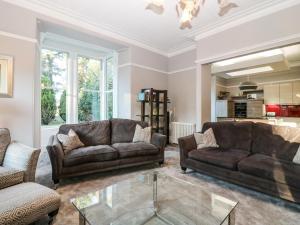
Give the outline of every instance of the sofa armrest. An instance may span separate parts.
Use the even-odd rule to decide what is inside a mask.
[[[188,153],[192,150],[198,149],[197,148],[197,146],[196,141],[194,135],[190,135],[188,136],[179,138],[178,141],[179,146],[180,150],[180,162],[182,162],[188,157]]]
[[[151,140],[151,144],[155,145],[157,147],[162,151],[163,151],[166,145],[167,138],[166,135],[163,135],[158,133],[154,133],[152,136]]]
[[[24,171],[24,182],[34,182],[35,180],[35,176],[37,164],[40,153],[40,149],[29,147],[25,145],[21,144],[17,142],[12,142],[8,147],[6,151],[3,163],[4,168],[5,167],[12,168]]]
[[[52,178],[55,184],[59,182],[59,178],[62,171],[64,155],[63,148],[61,144],[57,138],[56,135],[52,135],[49,140],[48,146],[46,147],[48,152],[51,163],[52,169]]]

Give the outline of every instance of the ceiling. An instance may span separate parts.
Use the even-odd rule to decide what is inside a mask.
[[[278,72],[291,70],[300,68],[300,44],[292,45],[271,50],[261,52],[231,59],[218,62],[212,64],[212,74],[227,79],[245,76],[249,76],[262,75],[267,74],[274,73],[274,75]],[[231,76],[228,74],[243,71],[248,71],[254,69],[261,68],[265,68],[268,67],[274,70],[263,73],[244,74],[237,76]]]
[[[165,0],[166,4],[164,15],[158,15],[149,10],[145,10],[148,0],[132,0],[128,1],[122,0],[35,0],[15,0],[13,1],[5,0],[11,3],[20,5],[43,14],[46,13],[53,17],[58,17],[59,20],[68,17],[77,20],[80,24],[92,25],[104,31],[109,31],[104,33],[108,35],[114,34],[115,36],[126,38],[122,40],[130,40],[140,46],[149,47],[148,49],[156,50],[167,54],[171,54],[194,46],[196,36],[206,32],[210,32],[219,27],[229,23],[236,22],[257,13],[257,17],[250,17],[254,19],[264,14],[263,12],[273,7],[280,11],[281,7],[274,7],[290,0],[230,0],[240,6],[235,8],[223,17],[218,17],[218,0],[207,0],[200,12],[198,16],[193,22],[193,28],[184,30],[179,29],[178,19],[175,8],[176,0]]]

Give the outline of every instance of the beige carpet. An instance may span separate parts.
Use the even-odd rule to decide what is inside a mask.
[[[179,156],[178,149],[173,147],[167,147],[165,163],[163,167],[159,167],[155,165],[141,167],[92,175],[73,179],[63,180],[57,190],[62,198],[62,205],[59,214],[56,219],[55,225],[78,225],[79,214],[70,202],[70,199],[89,193],[133,176],[139,173],[152,170],[158,170],[165,173],[188,181],[195,184],[201,188],[205,189],[228,198],[239,202],[236,214],[236,225],[300,225],[300,206],[244,188],[206,176],[190,171],[186,174],[182,174],[179,165]],[[46,155],[45,158],[41,160],[37,174],[37,181],[48,186],[52,185],[50,180],[49,167]]]

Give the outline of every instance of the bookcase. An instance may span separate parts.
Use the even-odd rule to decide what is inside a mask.
[[[142,119],[140,120],[143,121],[150,123],[149,124],[152,128],[152,132],[160,133],[166,135],[167,137],[167,141],[169,144],[169,124],[168,101],[168,91],[166,90],[159,90],[151,88],[147,88],[145,89],[141,89],[141,91],[138,95],[138,100],[141,104],[141,114],[136,116],[138,116]]]

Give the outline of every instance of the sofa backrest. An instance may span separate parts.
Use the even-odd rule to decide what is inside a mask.
[[[135,130],[137,124],[141,125],[143,128],[148,126],[148,123],[144,122],[126,119],[112,119],[111,122],[111,132],[112,130],[111,137],[111,142],[112,144],[119,143],[125,143],[132,142]]]
[[[274,157],[279,159],[288,161],[292,161],[298,150],[300,141],[300,128],[285,127],[281,126],[277,126],[261,123],[253,123],[253,140],[252,153],[258,153],[263,154]]]
[[[73,129],[77,134],[85,146],[107,145],[111,145],[111,130],[110,121],[108,120],[102,120],[104,121],[99,121],[91,122],[76,124],[71,124],[61,125],[59,129],[59,133],[66,134],[68,133],[70,129]]]
[[[253,122],[247,122],[249,121],[241,122],[237,122],[225,121],[223,122],[208,122],[203,125],[202,132],[205,132],[207,129],[212,128],[218,145],[221,147],[219,148],[228,149],[236,149],[248,151],[251,151],[252,137],[252,130]]]

